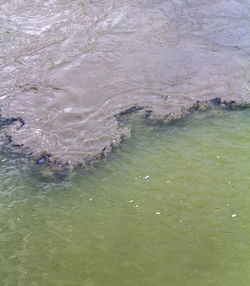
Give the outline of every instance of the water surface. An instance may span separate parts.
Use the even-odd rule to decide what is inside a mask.
[[[92,159],[105,148],[109,149],[110,144],[119,144],[120,138],[124,132],[117,123],[115,115],[134,106],[144,107],[152,111],[151,117],[156,119],[180,117],[182,113],[197,101],[209,100],[218,97],[228,101],[232,100],[249,102],[250,8],[249,0],[106,0],[102,1],[84,0],[36,0],[18,1],[12,0],[0,1],[0,70],[2,115],[6,117],[21,117],[26,124],[19,129],[13,126],[7,131],[16,145],[29,148],[29,152],[38,157],[45,151],[64,162],[70,162],[74,165]]]
[[[75,177],[55,182],[41,181],[22,159],[12,158],[9,154],[2,152],[0,159],[0,277],[1,285],[85,285],[106,286],[117,285],[172,285],[204,286],[209,285],[248,285],[250,277],[249,247],[250,235],[249,181],[250,177],[250,109],[235,112],[217,111],[196,114],[190,118],[168,126],[153,126],[142,124],[132,124],[132,136],[118,148],[106,159],[93,166],[79,172]]]

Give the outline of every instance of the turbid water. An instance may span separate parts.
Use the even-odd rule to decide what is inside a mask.
[[[211,111],[207,113],[198,113],[189,118],[167,126],[154,126],[143,123],[129,123],[132,127],[132,136],[122,144],[107,158],[70,178],[55,182],[43,181],[36,177],[34,169],[30,169],[22,158],[18,159],[3,150],[0,154],[0,277],[1,285],[68,285],[115,286],[119,285],[150,286],[161,285],[166,286],[248,285],[250,280],[250,262],[249,258],[250,240],[250,198],[249,193],[250,167],[250,109],[240,111]]]
[[[6,132],[12,139],[15,146],[38,158],[45,152],[51,156],[48,160],[76,165],[90,161],[103,151],[108,152],[112,146],[117,145],[126,130],[121,129],[116,119],[116,115],[134,106],[152,111],[150,115],[152,119],[168,119],[179,117],[198,100],[202,101],[220,97],[224,100],[243,102],[249,102],[250,13],[250,4],[248,0],[128,0],[82,1],[64,0],[30,1],[0,0],[0,76],[1,83],[0,98],[2,106],[2,117],[19,119]]]

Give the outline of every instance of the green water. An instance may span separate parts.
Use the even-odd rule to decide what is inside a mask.
[[[0,285],[96,285],[100,286],[125,285],[174,285],[249,285],[250,279],[250,110],[231,112],[222,111],[199,114],[170,126],[155,127],[143,125],[135,127],[131,138],[126,141],[105,160],[73,177],[62,181],[48,182],[40,180],[25,162],[2,152],[0,159]]]

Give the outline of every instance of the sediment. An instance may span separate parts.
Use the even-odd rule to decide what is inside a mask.
[[[88,1],[55,0],[47,1],[27,1],[17,4],[15,0],[10,0],[0,4],[0,46],[1,88],[0,92],[1,112],[0,125],[7,138],[7,146],[30,157],[34,164],[70,171],[77,166],[84,166],[107,155],[115,147],[129,135],[129,131],[120,121],[133,114],[144,117],[151,121],[166,123],[184,116],[195,110],[203,109],[209,106],[218,106],[229,109],[237,108],[249,103],[250,63],[250,47],[249,42],[250,28],[250,5],[247,1],[227,0],[203,1],[179,1],[175,0],[163,1],[138,0],[134,1],[114,0],[98,2]]]

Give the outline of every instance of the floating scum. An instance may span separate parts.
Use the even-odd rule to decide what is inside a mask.
[[[0,46],[2,123],[12,123],[4,129],[10,146],[32,157],[38,164],[43,163],[56,164],[69,168],[73,166],[85,164],[106,154],[124,138],[130,135],[128,131],[119,124],[119,115],[134,112],[153,120],[169,120],[183,116],[197,102],[208,102],[216,98],[215,102],[249,103],[249,1],[224,0],[206,1],[179,1],[175,0],[163,1],[138,0],[82,1],[61,0],[41,1],[20,1],[8,0],[0,3]]]

